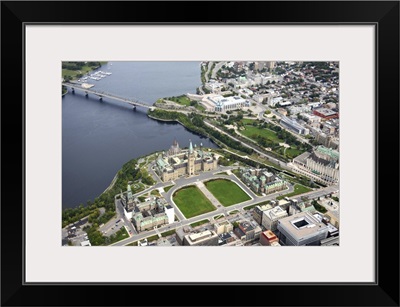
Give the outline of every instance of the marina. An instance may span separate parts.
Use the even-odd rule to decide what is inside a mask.
[[[107,72],[99,70],[99,71],[94,72],[86,75],[77,80],[78,83],[85,83],[89,80],[93,80],[98,81],[111,75],[112,75],[112,72]]]

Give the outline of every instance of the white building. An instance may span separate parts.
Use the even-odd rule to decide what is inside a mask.
[[[207,111],[212,112],[224,112],[229,110],[233,110],[240,109],[244,107],[249,105],[249,101],[242,98],[238,96],[224,97],[220,95],[208,95],[208,96],[204,98],[201,102],[201,104],[205,107]]]
[[[175,216],[174,209],[171,205],[166,205],[164,211],[165,209],[165,212],[168,218],[168,224],[172,224],[174,221]]]
[[[295,215],[278,220],[278,225],[277,227],[280,233],[279,236],[280,242],[285,245],[294,246],[316,245],[320,245],[321,240],[327,238],[328,234],[328,227],[324,223],[320,221],[314,216],[308,212],[302,212]]]
[[[279,206],[276,207],[265,211],[263,211],[262,224],[266,229],[274,231],[277,228],[278,220],[288,216],[287,212]]]

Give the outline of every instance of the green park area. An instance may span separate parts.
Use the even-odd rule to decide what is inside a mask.
[[[91,71],[103,65],[108,62],[63,62],[62,65],[62,76],[65,80],[66,81],[79,78]]]
[[[216,180],[212,180],[205,183],[207,188],[222,205],[226,207],[249,200],[250,198],[237,184],[231,181],[223,179],[218,179]]]
[[[187,96],[183,95],[175,97],[169,97],[164,99],[168,100],[173,101],[179,104],[187,106],[190,106],[191,101]]]
[[[109,239],[109,244],[112,244],[122,240],[128,238],[129,236],[128,232],[127,232],[125,227],[122,227],[122,228],[115,233],[115,234],[110,236]]]
[[[312,191],[311,189],[299,184],[295,184],[294,189],[294,191],[285,195],[284,195],[277,197],[278,200],[283,199],[285,197],[290,197],[305,193]]]
[[[204,224],[209,223],[209,220],[205,219],[206,220],[203,220],[190,224],[191,227],[196,227]]]
[[[270,140],[278,143],[283,141],[278,138],[276,132],[273,131],[265,128],[262,128],[256,127],[252,125],[245,125],[245,130],[240,131],[242,134],[246,136],[255,140],[260,136],[266,138]]]
[[[244,130],[240,130],[240,134],[241,134],[257,142],[259,146],[263,147],[267,147],[271,148],[273,152],[286,158],[291,159],[299,155],[308,149],[307,145],[303,144],[296,139],[293,135],[277,126],[270,124],[265,123],[261,123],[257,121],[248,119],[242,119],[241,122],[243,125]],[[287,148],[278,144],[285,143],[291,146]]]
[[[212,211],[216,209],[197,187],[193,186],[189,186],[181,189],[174,193],[173,200],[185,217],[190,218],[202,214]]]

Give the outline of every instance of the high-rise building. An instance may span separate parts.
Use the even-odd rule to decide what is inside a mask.
[[[267,210],[272,209],[272,206],[269,204],[268,204],[260,206],[258,204],[253,210],[253,218],[257,223],[261,225],[262,223],[263,212]]]

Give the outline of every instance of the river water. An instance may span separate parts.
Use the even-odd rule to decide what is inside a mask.
[[[86,98],[82,92],[76,90],[76,94],[69,93],[62,98],[62,204],[63,208],[70,208],[94,199],[105,190],[123,164],[132,159],[154,152],[168,149],[176,137],[182,148],[188,146],[190,138],[195,145],[202,142],[204,146],[213,148],[217,146],[209,140],[192,133],[179,124],[161,122],[150,119],[146,116],[147,109],[139,107],[134,112],[129,105],[108,99],[101,102],[93,95]],[[134,97],[151,104],[159,98],[174,96],[187,93],[195,93],[197,87],[201,84],[200,77],[200,62],[109,62],[98,69],[113,74],[98,81],[93,80],[87,81],[96,85],[92,88],[130,98]]]

